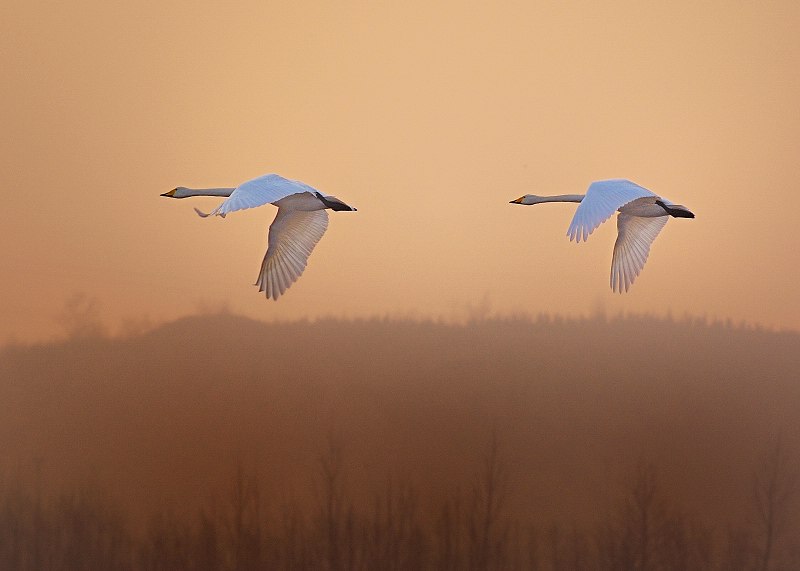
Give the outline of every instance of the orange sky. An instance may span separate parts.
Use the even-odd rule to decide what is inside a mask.
[[[587,313],[597,310],[703,315],[800,329],[798,236],[793,208],[800,143],[800,6],[796,2],[570,3],[326,3],[46,2],[9,1],[0,8],[1,127],[0,165],[5,213],[0,224],[2,282],[0,339],[48,337],[58,330],[56,318],[69,297],[79,292],[98,300],[111,327],[126,319],[166,320],[218,303],[258,319],[394,314],[456,318],[487,302],[493,311]],[[328,233],[313,253],[306,273],[279,302],[266,301],[252,285],[264,252],[272,206],[209,221],[197,218],[190,206],[211,207],[218,199],[171,201],[158,195],[176,186],[231,186],[269,171],[305,181],[360,208],[358,213],[333,213]],[[613,295],[607,282],[616,225],[605,223],[586,244],[572,245],[564,235],[575,205],[515,206],[507,202],[525,193],[579,193],[594,179],[627,177],[695,211],[696,220],[672,220],[655,243],[649,263],[629,294]]]

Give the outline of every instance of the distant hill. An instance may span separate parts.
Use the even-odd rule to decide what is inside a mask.
[[[435,501],[471,484],[495,432],[508,470],[508,502],[516,516],[538,520],[595,518],[617,497],[638,461],[653,462],[671,501],[702,518],[723,522],[745,519],[753,471],[764,450],[780,433],[797,459],[800,440],[800,335],[714,324],[649,318],[535,319],[490,319],[459,325],[389,319],[268,324],[226,314],[186,318],[126,339],[86,338],[42,345],[6,347],[0,354],[0,474],[32,478],[32,466],[40,465],[40,484],[54,490],[87,487],[103,491],[110,499],[143,512],[167,505],[191,512],[225,487],[239,464],[256,472],[279,501],[312,501],[320,458],[331,439],[342,446],[346,488],[355,500],[366,502],[391,479],[413,481],[426,501]]]

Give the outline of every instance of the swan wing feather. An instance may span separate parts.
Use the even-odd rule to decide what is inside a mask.
[[[613,252],[610,278],[612,290],[621,293],[628,290],[643,268],[648,258],[651,245],[667,222],[669,216],[649,217],[632,216],[620,213],[617,219],[618,233]]]
[[[288,179],[276,174],[267,174],[242,183],[234,189],[230,196],[211,212],[207,216],[215,215],[224,217],[228,213],[240,210],[257,207],[275,202],[290,195],[307,192],[314,193],[319,192],[312,187],[302,182]]]
[[[619,208],[636,199],[657,196],[650,191],[628,180],[620,179],[594,181],[589,187],[585,196],[579,205],[568,229],[567,234],[571,240],[586,241],[591,233],[601,224],[613,215]]]
[[[260,292],[265,290],[267,298],[276,300],[300,277],[306,267],[309,256],[326,231],[328,224],[328,215],[326,210],[305,211],[280,208],[269,229],[268,246],[256,283]]]

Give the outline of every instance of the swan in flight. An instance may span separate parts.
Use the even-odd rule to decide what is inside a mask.
[[[670,217],[685,218],[695,218],[694,214],[685,206],[677,205],[630,181],[622,179],[614,179],[593,182],[589,187],[586,194],[548,196],[526,195],[510,202],[516,204],[530,205],[549,202],[580,202],[567,232],[570,240],[585,241],[596,228],[618,211],[617,223],[618,233],[613,252],[610,283],[613,291],[627,291],[641,271],[649,255],[650,246]]]
[[[278,207],[278,212],[269,228],[267,250],[256,283],[260,292],[265,290],[267,298],[278,299],[302,274],[312,251],[327,229],[328,221],[327,209],[338,211],[357,211],[334,196],[323,194],[305,183],[287,179],[276,174],[267,174],[245,182],[234,188],[217,188],[197,189],[178,187],[161,195],[172,198],[184,198],[198,196],[211,196],[228,197],[219,206],[208,214],[194,208],[200,217],[217,216],[223,217],[234,211],[272,204]]]

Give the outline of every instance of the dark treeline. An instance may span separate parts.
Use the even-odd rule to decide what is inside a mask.
[[[0,499],[0,569],[40,570],[109,569],[122,570],[405,569],[647,570],[681,571],[704,570],[797,570],[800,566],[797,515],[787,502],[798,486],[779,440],[754,469],[752,496],[737,498],[752,510],[752,522],[718,529],[669,501],[655,467],[641,462],[631,470],[628,484],[610,494],[608,507],[592,526],[554,521],[547,524],[509,515],[509,471],[497,439],[493,439],[484,453],[480,467],[467,490],[456,489],[434,509],[425,508],[412,481],[388,482],[371,504],[358,507],[346,489],[341,446],[333,441],[318,461],[315,500],[306,506],[288,500],[275,490],[265,490],[257,476],[238,467],[225,494],[208,498],[194,518],[180,517],[168,508],[154,512],[140,531],[135,532],[118,507],[102,503],[90,492],[43,497],[40,491],[18,484],[4,489]]]
[[[94,332],[47,345],[6,347],[0,356],[0,569],[540,569],[545,570],[800,569],[800,483],[797,479],[800,417],[800,335],[689,321],[642,318],[606,319],[485,319],[462,325],[393,320],[266,324],[228,315],[188,318],[150,331],[112,340]]]

